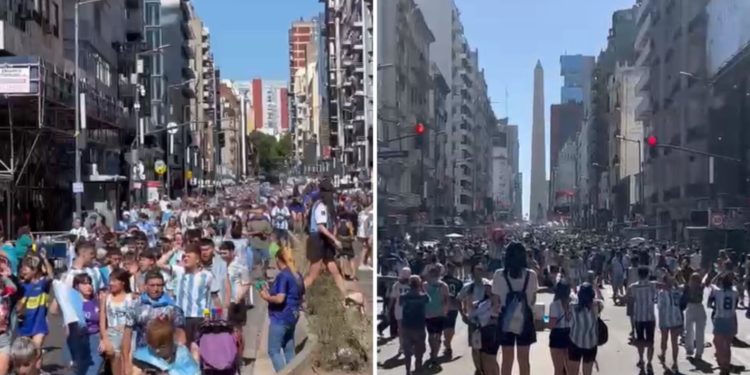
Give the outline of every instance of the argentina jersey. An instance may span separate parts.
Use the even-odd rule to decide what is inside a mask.
[[[656,288],[654,284],[650,282],[639,282],[631,285],[630,290],[631,296],[633,300],[634,312],[633,316],[635,322],[653,322],[656,320],[654,308],[654,305],[656,301]]]
[[[63,279],[64,283],[71,288],[73,288],[73,281],[76,276],[83,273],[87,273],[91,279],[94,292],[99,292],[100,290],[107,289],[107,285],[104,284],[104,279],[99,268],[95,267],[87,267],[83,269],[70,269],[65,275]]]
[[[175,289],[174,293],[175,297],[175,304],[183,311],[186,318],[201,318],[205,309],[211,309],[211,293],[218,293],[218,289],[216,285],[213,281],[214,277],[210,271],[202,270],[188,274],[183,266],[173,265],[171,269],[174,280]]]
[[[669,290],[659,290],[657,298],[657,304],[660,329],[669,329],[683,326],[683,314],[680,306],[680,302],[682,294],[680,290],[674,289]]]
[[[736,308],[739,299],[739,295],[736,289],[722,289],[714,286],[709,297],[709,303],[713,300],[714,313],[713,318],[725,319],[734,318],[736,314]]]

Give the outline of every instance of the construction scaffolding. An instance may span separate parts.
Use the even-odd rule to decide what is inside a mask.
[[[0,57],[0,208],[5,215],[0,221],[7,237],[13,238],[16,229],[27,224],[34,230],[69,230],[74,209],[73,188],[75,161],[75,110],[74,77],[72,71],[50,64],[35,56]],[[82,81],[81,92],[85,93],[86,131],[80,135],[89,148],[82,147],[82,159],[90,163],[84,181],[100,184],[96,163],[102,161],[98,151],[106,150],[120,154],[121,138],[126,135],[119,109],[120,105],[115,98],[103,94],[94,84],[88,85]]]

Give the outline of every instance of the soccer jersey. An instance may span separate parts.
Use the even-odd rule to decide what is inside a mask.
[[[598,325],[597,323],[598,315],[595,310],[601,307],[601,301],[595,301],[592,309],[584,308],[580,308],[574,305],[571,309],[571,320],[570,324],[571,328],[570,335],[571,342],[577,347],[583,349],[592,349],[596,347],[598,343]]]
[[[640,281],[630,286],[630,293],[633,299],[634,312],[633,316],[635,322],[651,322],[656,320],[654,306],[656,299],[657,291],[654,283],[646,281]]]
[[[560,300],[556,300],[551,303],[549,315],[550,319],[554,318],[558,320],[554,328],[558,328],[562,329],[571,327],[570,305],[569,305],[567,311]]]
[[[174,277],[175,283],[175,304],[183,311],[186,318],[201,318],[205,309],[210,309],[211,305],[211,294],[220,292],[214,281],[214,275],[209,271],[204,269],[191,273],[187,273],[184,267],[177,265],[171,266],[171,272]]]
[[[35,282],[23,283],[24,296],[20,302],[24,309],[23,320],[18,329],[20,335],[29,337],[39,334],[49,334],[49,329],[47,323],[47,317],[49,297],[49,293],[51,286],[51,281],[47,279],[42,279]]]
[[[726,319],[735,317],[739,294],[736,289],[722,289],[714,286],[709,297],[709,301],[714,300],[714,318],[721,318]]]
[[[672,289],[670,290],[659,290],[657,298],[657,305],[659,316],[659,326],[663,329],[681,327],[683,324],[683,315],[680,304],[682,293],[679,289]]]

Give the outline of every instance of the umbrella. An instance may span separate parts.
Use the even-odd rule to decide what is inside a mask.
[[[642,237],[635,237],[628,240],[628,245],[631,246],[636,246],[646,242],[646,240]]]
[[[447,238],[463,238],[464,236],[460,234],[456,233],[452,233],[445,236]]]

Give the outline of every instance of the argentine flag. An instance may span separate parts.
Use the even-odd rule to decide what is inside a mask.
[[[58,280],[54,280],[52,285],[55,297],[59,305],[63,316],[63,320],[66,327],[72,323],[78,323],[79,327],[85,327],[86,323],[83,311],[83,296],[75,289]]]

